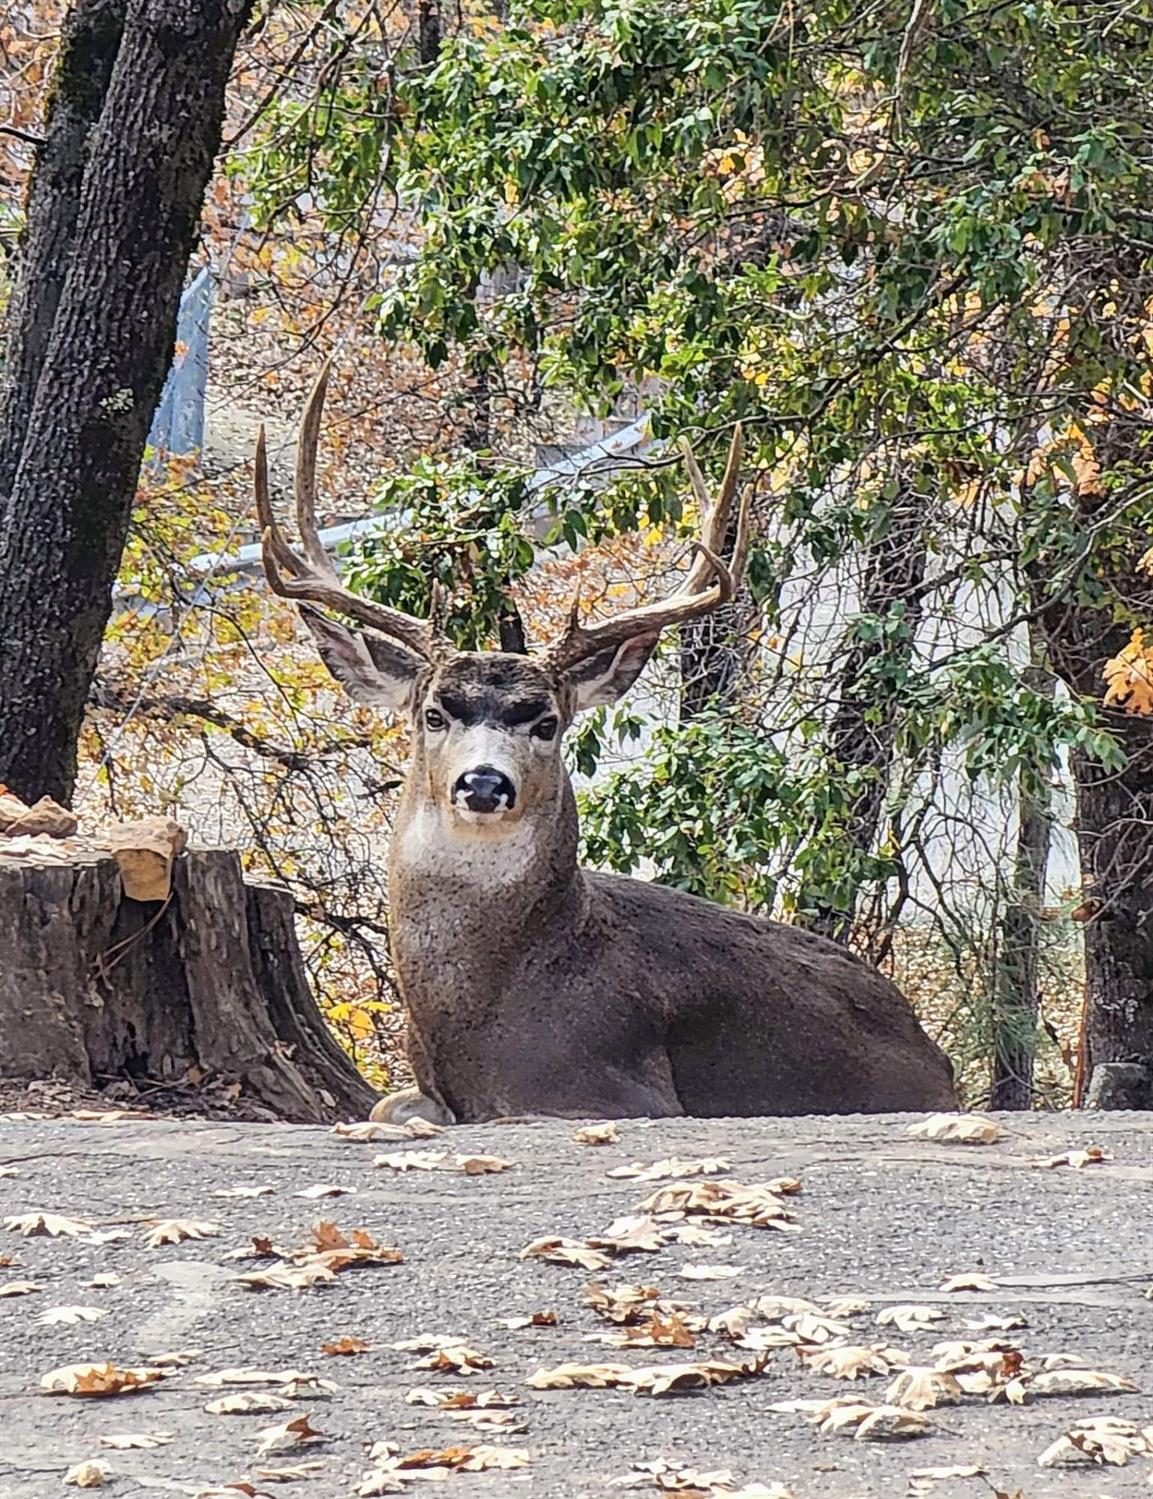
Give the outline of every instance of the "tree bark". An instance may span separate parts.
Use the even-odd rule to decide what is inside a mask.
[[[1145,1081],[1138,1093],[1144,1099],[1153,1090],[1153,719],[1108,710],[1103,716],[1128,757],[1122,771],[1109,770],[1083,754],[1073,755],[1072,766],[1076,786],[1077,830],[1085,898],[1086,1013],[1081,1074],[1088,1082],[1102,1064],[1134,1064],[1145,1071]],[[1113,622],[1108,612],[1072,606],[1051,607],[1042,617],[1052,662],[1072,691],[1099,702],[1104,688],[1102,666],[1128,644],[1129,628]],[[1138,608],[1141,599],[1153,610],[1153,593],[1145,579],[1117,577],[1113,585]],[[1113,1107],[1142,1107],[1112,1089]]]
[[[111,606],[111,591],[123,547],[147,432],[172,356],[178,303],[212,162],[220,141],[225,83],[250,0],[131,0],[97,126],[90,135],[73,242],[0,532],[0,778],[27,801],[47,793],[67,803],[74,782],[76,746],[86,699]]]
[[[1028,1110],[1032,1104],[1037,1022],[1039,1007],[1038,966],[1039,935],[1052,832],[1051,796],[1047,785],[1036,775],[1022,777],[1018,798],[1019,816],[1013,887],[1007,896],[999,930],[999,947],[994,972],[993,1017],[993,1055],[990,1108],[1007,1110]],[[1053,682],[1047,673],[1039,673],[1034,685]]]
[[[77,0],[64,20],[43,144],[39,147],[26,205],[26,225],[21,242],[15,291],[8,315],[9,335],[0,390],[0,516],[13,480],[64,283],[74,236],[90,137],[100,113],[123,30],[125,0]]]
[[[892,502],[888,529],[868,549],[860,598],[860,612],[900,626],[884,636],[867,639],[854,636],[845,652],[834,713],[827,740],[829,759],[859,786],[850,806],[845,832],[848,845],[854,856],[863,857],[872,849],[883,811],[893,757],[896,725],[892,713],[885,711],[881,666],[901,672],[911,659],[921,615],[926,562],[923,528],[925,500],[905,475],[898,475],[899,489]],[[858,891],[854,883],[845,901],[837,905],[819,896],[802,900],[802,905],[813,913],[804,923],[810,929],[841,943],[848,941],[856,914]]]
[[[119,870],[110,856],[95,854],[52,865],[0,856],[0,1076],[22,1078],[62,1077],[88,1090],[123,1079],[146,1083],[237,1086],[241,1101],[279,1119],[321,1123],[340,1117],[365,1118],[377,1096],[332,1039],[310,992],[295,935],[291,895],[273,887],[245,884],[236,854],[214,851],[185,854],[175,861],[171,898],[165,902],[140,902],[123,897]]]

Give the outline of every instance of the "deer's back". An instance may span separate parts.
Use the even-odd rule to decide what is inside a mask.
[[[587,917],[571,977],[593,1004],[592,983],[580,977],[580,965],[601,990],[642,1006],[665,1035],[678,1096],[687,1114],[865,1112],[948,1107],[954,1104],[950,1062],[921,1029],[907,1001],[886,977],[838,944],[796,927],[745,914],[659,885],[596,873],[586,873]]]

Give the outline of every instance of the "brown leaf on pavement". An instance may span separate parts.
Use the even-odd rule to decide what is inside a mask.
[[[46,1373],[40,1380],[40,1388],[47,1393],[86,1397],[99,1397],[135,1393],[167,1377],[164,1370],[150,1367],[124,1368],[106,1362],[62,1366]]]

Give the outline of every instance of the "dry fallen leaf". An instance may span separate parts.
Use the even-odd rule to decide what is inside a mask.
[[[313,1428],[308,1415],[304,1414],[279,1424],[263,1428],[258,1432],[257,1456],[263,1456],[269,1453],[296,1449],[300,1446],[328,1440],[325,1434]]]
[[[555,1311],[539,1311],[529,1314],[497,1319],[498,1324],[510,1330],[518,1330],[526,1328],[556,1327],[558,1319]]]
[[[371,1345],[362,1339],[351,1336],[345,1336],[337,1340],[322,1345],[322,1353],[331,1356],[344,1356],[360,1354],[370,1351]]]
[[[601,1235],[587,1239],[586,1244],[593,1249],[606,1251],[615,1256],[631,1253],[656,1253],[665,1246],[668,1236],[654,1218],[646,1214],[632,1214],[615,1219]]]
[[[91,1233],[94,1226],[82,1220],[38,1211],[31,1211],[5,1219],[4,1226],[6,1230],[19,1233],[27,1237],[41,1235],[53,1237],[74,1237]]]
[[[97,1307],[77,1305],[48,1308],[34,1319],[36,1324],[41,1326],[74,1325],[98,1321],[108,1314],[106,1309]]]
[[[683,1267],[679,1273],[679,1278],[689,1280],[714,1281],[734,1278],[743,1273],[740,1267],[725,1265],[689,1264]]]
[[[520,1251],[520,1258],[540,1257],[551,1263],[575,1265],[589,1271],[603,1269],[611,1263],[611,1256],[602,1250],[592,1248],[587,1242],[558,1237],[546,1237],[531,1242]]]
[[[389,1140],[431,1138],[443,1133],[443,1127],[422,1119],[416,1118],[402,1125],[371,1121],[334,1124],[331,1133],[358,1142],[370,1142]]]
[[[658,1189],[638,1205],[638,1211],[652,1215],[672,1215],[669,1221],[686,1216],[702,1216],[712,1220],[724,1220],[747,1226],[795,1231],[800,1227],[793,1220],[791,1211],[778,1193],[797,1190],[800,1184],[791,1179],[748,1186],[734,1181],[696,1180],[676,1182]]]
[[[1039,1465],[1047,1467],[1092,1463],[1119,1466],[1127,1464],[1131,1456],[1153,1453],[1153,1427],[1142,1431],[1132,1422],[1108,1416],[1098,1416],[1075,1422],[1038,1457]]]
[[[276,1189],[269,1185],[260,1185],[258,1186],[236,1186],[231,1188],[215,1190],[211,1195],[216,1198],[227,1199],[251,1199],[274,1194]]]
[[[907,1355],[899,1350],[879,1345],[868,1346],[839,1345],[826,1347],[818,1346],[798,1346],[795,1353],[813,1372],[839,1379],[854,1380],[866,1375],[885,1375],[908,1364]]]
[[[609,1346],[639,1348],[644,1347],[669,1347],[690,1348],[695,1346],[695,1339],[692,1331],[683,1318],[674,1312],[664,1317],[655,1310],[648,1323],[603,1334],[587,1334],[586,1338]]]
[[[782,1326],[797,1339],[807,1344],[828,1344],[843,1341],[851,1336],[852,1331],[848,1325],[828,1317],[819,1312],[806,1312],[788,1314],[781,1318]]]
[[[376,1156],[372,1165],[403,1173],[412,1170],[437,1170],[462,1172],[467,1175],[477,1175],[499,1173],[510,1168],[513,1163],[500,1157],[456,1154],[452,1155],[444,1151],[425,1151],[400,1152]]]
[[[931,1467],[912,1471],[909,1475],[908,1499],[923,1499],[930,1494],[934,1485],[938,1482],[981,1477],[985,1476],[986,1469],[975,1465],[958,1465],[950,1467]]]
[[[122,1368],[108,1362],[62,1366],[48,1372],[40,1379],[40,1388],[47,1393],[80,1396],[107,1396],[132,1393],[165,1378],[165,1370],[150,1367]]]
[[[297,1265],[279,1265],[262,1272],[249,1273],[237,1277],[237,1282],[252,1290],[280,1289],[285,1290],[304,1290],[332,1284],[336,1279],[336,1271],[326,1265],[315,1261]]]
[[[204,1408],[206,1412],[219,1415],[247,1415],[261,1413],[271,1413],[291,1409],[292,1403],[282,1397],[266,1391],[238,1391],[207,1403]]]
[[[116,1286],[122,1284],[122,1277],[116,1272],[112,1271],[96,1272],[86,1284],[88,1287],[102,1289]]]
[[[904,1440],[928,1434],[932,1425],[926,1417],[910,1410],[888,1404],[875,1407],[866,1402],[850,1400],[833,1400],[809,1413],[810,1419],[815,1422],[822,1433],[851,1434],[855,1440]]]
[[[588,1146],[597,1146],[615,1143],[619,1140],[619,1131],[616,1123],[610,1121],[580,1128],[576,1131],[574,1137],[577,1143]]]
[[[590,1388],[629,1388],[639,1395],[662,1396],[759,1375],[765,1366],[762,1360],[739,1364],[715,1360],[689,1363],[671,1363],[637,1368],[615,1364],[582,1365],[569,1362],[548,1370],[538,1370],[525,1381],[530,1387],[539,1389]]]
[[[478,1155],[463,1155],[459,1154],[453,1157],[453,1167],[470,1176],[499,1173],[511,1168],[514,1162],[496,1156]]]
[[[512,1407],[519,1403],[515,1396],[507,1396],[496,1390],[475,1392],[446,1387],[416,1387],[406,1392],[405,1399],[407,1403],[422,1405],[445,1410],[495,1409]]]
[[[1001,1136],[1001,1128],[994,1121],[975,1115],[936,1114],[924,1121],[908,1126],[907,1133],[937,1141],[980,1145],[995,1143]]]
[[[1067,1152],[1047,1158],[1037,1158],[1030,1160],[1029,1164],[1037,1167],[1050,1169],[1065,1166],[1075,1169],[1083,1169],[1090,1165],[1107,1163],[1113,1159],[1112,1153],[1096,1146],[1085,1149]]]
[[[219,1224],[188,1219],[169,1219],[157,1222],[154,1227],[145,1234],[145,1242],[148,1248],[154,1248],[169,1244],[176,1244],[189,1239],[198,1240],[218,1236],[221,1232]]]
[[[63,1483],[67,1486],[74,1486],[84,1488],[92,1488],[104,1485],[109,1478],[109,1470],[106,1465],[96,1461],[88,1460],[69,1467],[63,1477]]]
[[[322,1460],[300,1462],[288,1467],[254,1467],[253,1476],[260,1481],[282,1483],[313,1479],[324,1470],[325,1464]]]
[[[876,1320],[879,1325],[897,1327],[901,1332],[910,1333],[926,1329],[935,1322],[945,1319],[946,1313],[937,1307],[914,1305],[898,1305],[883,1308],[877,1315]]]
[[[370,1458],[380,1464],[377,1468],[364,1475],[356,1494],[363,1496],[403,1492],[406,1479],[446,1478],[455,1472],[475,1472],[516,1469],[528,1465],[529,1453],[520,1449],[486,1446],[418,1450],[401,1456],[392,1443],[375,1443],[370,1452]]]
[[[754,1483],[737,1487],[737,1481],[730,1469],[702,1470],[679,1466],[661,1458],[650,1462],[634,1464],[631,1473],[608,1481],[610,1486],[625,1488],[652,1487],[666,1493],[707,1496],[711,1499],[793,1499],[792,1492],[784,1485],[777,1483],[768,1484]]]
[[[1026,1376],[1020,1382],[1024,1387],[1026,1398],[1033,1395],[1067,1395],[1097,1393],[1138,1393],[1138,1386],[1129,1379],[1103,1371],[1083,1368],[1055,1368]]]
[[[607,1287],[594,1281],[585,1287],[585,1301],[599,1316],[617,1324],[637,1322],[650,1315],[655,1307],[665,1308],[657,1287],[633,1284],[625,1284],[614,1287]]]
[[[296,1400],[304,1398],[324,1398],[338,1391],[340,1386],[332,1381],[310,1374],[299,1373],[294,1375],[276,1389],[275,1393],[286,1398]]]
[[[526,1383],[529,1387],[536,1389],[604,1388],[617,1386],[626,1382],[632,1371],[628,1365],[612,1364],[580,1365],[576,1363],[566,1363],[547,1370],[538,1370],[527,1378]]]
[[[721,1158],[709,1158],[691,1159],[669,1158],[646,1164],[637,1162],[612,1168],[607,1174],[611,1178],[636,1180],[645,1182],[684,1178],[700,1175],[719,1175],[732,1169],[731,1161]]]
[[[167,1431],[151,1431],[153,1432],[115,1433],[99,1436],[100,1445],[119,1450],[127,1450],[140,1449],[145,1450],[158,1448],[174,1440],[175,1433]]]
[[[323,1183],[314,1185],[292,1194],[294,1197],[312,1200],[356,1194],[357,1189],[354,1187]]]
[[[37,1283],[29,1281],[14,1281],[0,1284],[0,1298],[20,1296],[37,1293],[43,1290],[43,1286]]]
[[[967,1291],[982,1292],[996,1292],[999,1288],[998,1282],[978,1272],[956,1274],[946,1279],[938,1289],[945,1294]]]
[[[976,1320],[966,1320],[964,1325],[968,1330],[976,1332],[992,1332],[1016,1330],[1028,1326],[1027,1320],[1020,1312],[1001,1315],[989,1313]]]
[[[710,1229],[694,1223],[684,1223],[675,1225],[664,1232],[667,1240],[689,1247],[700,1248],[721,1248],[730,1246],[733,1242],[732,1234],[716,1229]]]
[[[476,1350],[464,1344],[460,1343],[440,1347],[431,1352],[424,1358],[417,1361],[415,1367],[440,1372],[450,1372],[465,1376],[469,1376],[494,1366],[494,1361]]]
[[[898,1374],[886,1391],[885,1398],[887,1404],[917,1411],[933,1408],[941,1404],[952,1404],[961,1401],[964,1392],[955,1375],[949,1372],[926,1367],[907,1367]]]

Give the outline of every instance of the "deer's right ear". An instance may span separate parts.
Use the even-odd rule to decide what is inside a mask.
[[[410,708],[415,684],[425,663],[384,636],[349,630],[308,605],[300,604],[299,612],[315,640],[320,656],[333,676],[354,700],[384,708],[392,712],[403,712]]]

